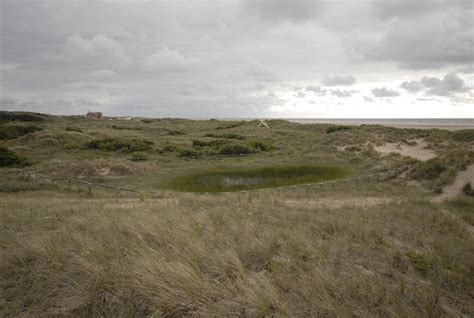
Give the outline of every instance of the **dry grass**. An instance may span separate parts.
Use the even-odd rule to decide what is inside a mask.
[[[260,317],[264,316],[321,317],[354,316],[429,317],[473,315],[473,283],[474,245],[466,224],[432,204],[414,189],[406,190],[396,184],[361,187],[357,190],[334,192],[291,191],[210,196],[166,194],[162,198],[104,197],[87,198],[65,193],[51,192],[2,195],[0,209],[0,315],[46,317],[53,316],[122,317],[137,316],[172,317],[191,316],[208,317],[239,316]],[[324,201],[336,200],[339,204],[332,206],[288,205],[288,201],[296,201],[316,195]],[[369,194],[378,201],[373,206],[354,203]]]

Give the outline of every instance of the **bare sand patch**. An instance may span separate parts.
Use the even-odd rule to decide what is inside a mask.
[[[394,153],[398,153],[404,156],[408,156],[423,161],[425,161],[433,158],[437,156],[432,149],[426,149],[428,143],[422,139],[412,140],[416,142],[416,144],[412,146],[407,144],[397,143],[386,143],[380,146],[375,146],[374,149],[379,152],[385,154]]]
[[[451,184],[444,187],[441,195],[437,197],[432,201],[436,202],[443,202],[441,201],[452,199],[461,194],[463,188],[465,184],[470,183],[474,186],[474,165],[470,165],[466,170],[458,172],[455,181]]]

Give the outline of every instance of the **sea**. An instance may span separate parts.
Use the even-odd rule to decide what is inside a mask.
[[[397,119],[392,119],[382,118],[376,119],[372,118],[368,119],[360,118],[267,118],[267,120],[276,119],[281,119],[303,124],[316,124],[314,123],[325,124],[352,125],[381,125],[399,128],[407,128],[428,129],[435,128],[453,130],[470,129],[474,129],[474,118],[411,118],[407,119],[403,118]],[[222,118],[222,120],[245,120],[264,119],[266,118]]]
[[[404,127],[429,128],[474,129],[474,118],[455,118],[443,119],[421,118],[399,119],[359,119],[347,118],[343,119],[339,118],[289,118],[284,120],[305,124],[320,123],[330,124],[353,125],[381,125],[395,127]]]

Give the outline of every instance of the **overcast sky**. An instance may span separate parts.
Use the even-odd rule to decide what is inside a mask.
[[[203,118],[300,117],[353,118],[474,117],[474,53],[473,0],[224,0],[218,1],[192,0],[162,1],[122,0],[0,0],[0,109],[37,111],[58,114],[82,114],[88,111],[102,111],[105,115]]]

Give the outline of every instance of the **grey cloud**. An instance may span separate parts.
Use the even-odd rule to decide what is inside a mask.
[[[383,62],[393,62],[402,68],[413,69],[434,69],[449,65],[461,65],[473,62],[473,56],[474,42],[472,36],[474,7],[464,0],[454,1],[449,0],[421,1],[374,1],[374,21],[368,28],[367,33],[360,32],[353,37],[348,39],[352,47],[363,54],[367,60]],[[379,24],[376,19],[380,19]]]
[[[335,90],[331,90],[331,95],[336,96],[340,98],[347,98],[352,96],[352,95],[351,91],[346,91],[337,89]]]
[[[435,85],[429,86],[431,89],[427,91],[427,94],[442,96],[446,96],[452,93],[466,91],[465,83],[457,74],[453,73],[449,73],[441,80]]]
[[[372,94],[376,97],[395,97],[400,95],[400,93],[396,91],[389,89],[385,88],[387,87],[384,87],[380,88],[375,88],[371,90]]]
[[[298,92],[297,94],[293,95],[298,98],[305,98],[306,96],[306,94],[300,91],[301,92]]]
[[[317,86],[308,86],[305,89],[306,91],[310,91],[314,93],[315,94],[321,95],[325,95],[326,94],[326,90],[325,89],[321,89],[321,87]]]
[[[470,90],[466,86],[464,81],[455,73],[448,73],[441,79],[434,77],[428,77],[426,76],[422,77],[420,81],[411,81],[408,85],[411,87],[415,87],[419,90],[424,89],[428,95],[447,96],[459,92],[464,92]],[[410,91],[415,92],[415,89]]]
[[[365,96],[363,97],[364,101],[369,102],[373,102],[375,101],[371,98],[367,96]]]
[[[267,21],[275,22],[288,21],[297,23],[313,19],[320,11],[320,6],[317,0],[247,0],[245,3],[245,8],[250,12],[256,15],[262,20]]]
[[[399,86],[402,88],[403,88],[408,91],[413,92],[417,92],[423,90],[423,86],[420,82],[416,81],[405,81]]]
[[[351,86],[355,84],[356,82],[356,78],[352,76],[345,76],[347,77],[339,76],[332,76],[334,77],[327,76],[322,80],[322,84],[326,86]]]

